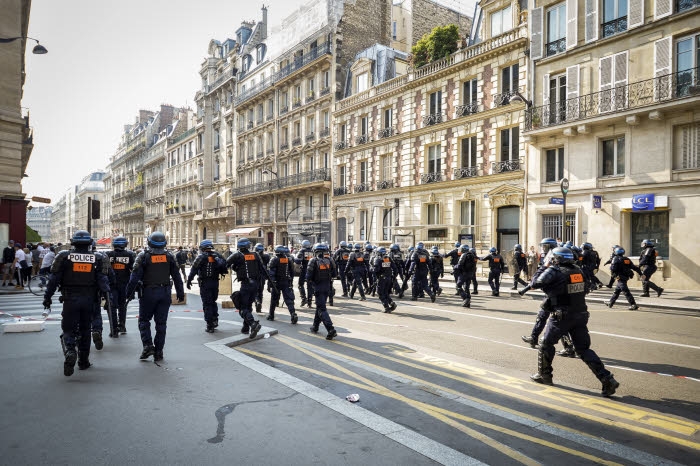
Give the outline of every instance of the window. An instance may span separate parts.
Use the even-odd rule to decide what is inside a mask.
[[[323,115],[323,125],[322,129],[328,129],[330,125],[330,112],[327,110],[325,110],[322,115]]]
[[[476,167],[477,165],[477,140],[476,136],[470,136],[472,137],[467,137],[461,140],[461,168]]]
[[[313,95],[313,93],[315,90],[315,82],[314,78],[311,78],[307,80],[307,90],[309,95]]]
[[[508,161],[519,160],[519,127],[517,127],[501,130],[501,161]]]
[[[312,135],[310,134],[315,134],[315,117],[311,116],[307,118],[307,134]]]
[[[441,145],[437,144],[429,147],[428,150],[428,173],[441,173]]]
[[[627,0],[603,0],[603,13],[602,36],[607,37],[627,30]]]
[[[343,165],[339,167],[338,172],[338,185],[341,189],[345,187],[347,183],[346,178],[346,167],[347,166]]]
[[[625,137],[623,136],[605,140],[602,141],[602,176],[609,176],[624,175],[625,171]]]
[[[478,79],[474,78],[463,82],[462,89],[462,104],[466,106],[469,105],[476,104],[477,98],[477,80]]]
[[[700,168],[700,123],[693,123],[685,125],[674,127],[674,140],[673,144],[674,158],[674,169],[696,169]]]
[[[476,223],[475,219],[476,219],[475,210],[476,212],[475,200],[470,200],[466,201],[460,201],[460,225],[474,226]]]
[[[513,7],[509,6],[501,10],[492,13],[491,18],[491,37],[494,37],[512,29],[512,8]]]
[[[294,134],[295,138],[297,138],[301,137],[301,124],[299,121],[295,121],[297,122],[294,122]]]
[[[382,241],[390,241],[390,230],[392,223],[392,209],[382,209]]]
[[[365,136],[368,134],[369,128],[369,116],[365,116],[361,118],[361,129],[360,127],[361,132],[360,136]]]
[[[436,225],[440,223],[440,204],[426,204],[426,225]]]
[[[267,116],[269,117],[273,116],[274,112],[274,101],[273,99],[269,99],[267,103]]]
[[[643,239],[649,239],[655,243],[655,247],[660,257],[669,259],[669,215],[668,211],[657,211],[653,212],[638,213],[636,212],[631,213],[631,224],[630,245],[639,245]]]
[[[287,126],[286,126],[282,128],[281,135],[282,136],[281,138],[282,144],[288,144],[288,136],[289,130]]]
[[[441,106],[442,104],[441,91],[437,91],[429,94],[429,114],[432,115],[441,114]]]
[[[220,146],[220,135],[219,130],[215,130],[214,133],[214,150],[219,150]],[[180,150],[178,147],[178,162],[179,164],[180,154]]]
[[[391,155],[385,155],[380,157],[380,181],[389,181],[392,179],[391,166]]]
[[[309,171],[311,171],[315,170],[315,160],[314,156],[308,156],[307,159],[307,167]]]
[[[506,67],[501,70],[501,88],[502,94],[507,95],[508,99],[511,93],[514,93],[515,90],[519,90],[519,66],[517,63],[510,66]],[[501,104],[506,104],[509,102],[506,100]]]
[[[555,214],[546,214],[542,216],[543,220],[543,237],[549,237],[557,239],[563,239],[562,234],[561,213]],[[576,216],[573,214],[566,213],[566,236],[567,240],[573,240],[575,237]]]
[[[285,90],[285,92],[283,92],[281,96],[280,107],[283,108],[288,108],[288,104],[289,102],[288,98],[288,94]]]
[[[369,83],[369,77],[367,72],[358,75],[356,81],[356,91],[357,93],[365,91],[368,87]]]
[[[323,88],[329,88],[330,86],[330,71],[325,71],[323,74]]]
[[[559,76],[554,76],[549,79],[548,99],[549,101],[549,124],[557,124],[566,120],[566,107],[565,103],[567,99],[567,92],[566,75],[557,75]]]
[[[396,40],[397,38],[397,23],[396,21],[392,21],[392,40]]]
[[[344,124],[340,126],[339,134],[340,142],[346,142],[347,126],[348,125]]]
[[[326,170],[329,166],[329,153],[327,152],[325,152],[323,158],[323,168],[326,168]]]
[[[391,128],[392,126],[392,108],[387,108],[383,110],[382,128],[386,129]]]
[[[549,56],[566,51],[566,7],[564,2],[549,9],[546,14],[547,30],[547,35],[545,49],[546,56]]]
[[[367,184],[368,182],[368,161],[364,160],[366,161],[361,161],[359,164],[359,183],[362,184]]]
[[[360,221],[359,226],[360,230],[359,234],[360,236],[360,240],[366,240],[367,224],[367,211],[363,210],[362,209],[359,213]]]
[[[564,147],[546,150],[546,167],[545,182],[559,182],[564,176]]]
[[[689,95],[690,87],[698,82],[698,67],[700,67],[700,34],[694,36],[688,37],[678,41],[676,45],[676,60],[675,58],[677,73],[677,91],[678,96],[684,96]]]

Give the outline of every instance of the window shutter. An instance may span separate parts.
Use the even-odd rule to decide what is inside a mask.
[[[580,65],[573,65],[575,66],[568,67],[566,71],[567,93],[567,100],[566,104],[567,120],[573,120],[578,119],[579,115],[578,108],[579,110],[579,103],[578,99],[579,95],[579,81],[580,71],[579,69]]]
[[[542,101],[544,106],[548,106],[549,104],[549,87],[550,75],[546,73],[543,77],[543,96]]]
[[[594,41],[598,39],[598,0],[585,0],[585,11],[586,15],[585,22],[585,42],[588,43]]]
[[[640,26],[644,24],[644,0],[629,0],[628,23],[628,29],[632,29]]]
[[[664,100],[671,97],[672,81],[672,58],[671,54],[672,48],[672,37],[668,37],[658,40],[654,44],[654,77],[658,79],[658,84],[654,86],[655,100]]]
[[[601,92],[599,102],[599,112],[602,113],[612,110],[612,99],[611,90],[613,86],[613,56],[608,56],[599,59],[599,91]]]
[[[628,71],[628,52],[624,51],[614,55],[614,66],[613,64],[614,75],[613,73],[615,90],[614,93],[614,102],[615,108],[619,110],[627,107],[627,93]]]
[[[567,0],[566,5],[566,10],[567,20],[566,25],[566,48],[570,49],[576,46],[578,40],[577,36],[578,28],[577,16],[578,10],[578,0]]]
[[[541,7],[532,10],[531,19],[531,59],[535,60],[543,58],[543,8]]]
[[[655,19],[659,19],[668,16],[672,13],[672,4],[671,0],[655,0],[654,17]]]

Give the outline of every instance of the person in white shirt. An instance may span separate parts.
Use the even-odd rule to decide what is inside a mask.
[[[49,247],[45,247],[44,254],[39,272],[40,275],[48,275],[50,271],[51,266],[55,258],[55,249],[53,246]]]
[[[21,243],[17,242],[14,244],[15,252],[15,256],[13,264],[13,270],[15,271],[16,283],[15,289],[24,289],[24,276],[23,269],[29,267],[26,258],[26,253],[22,250]]]

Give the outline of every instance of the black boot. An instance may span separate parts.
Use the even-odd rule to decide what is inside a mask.
[[[561,350],[556,353],[558,356],[565,357],[575,358],[577,357],[575,352],[573,348],[571,347],[565,347],[565,348]]]
[[[257,314],[262,312],[262,304],[261,302],[257,302],[255,304]]]
[[[151,356],[155,355],[155,349],[153,345],[148,345],[144,346],[143,350],[139,358],[142,360],[144,360]]]
[[[85,370],[92,366],[88,358],[88,355],[82,354],[84,353],[79,353],[78,358],[78,368],[81,370]]]
[[[206,327],[205,332],[210,333],[214,333],[214,329],[213,322],[207,322],[207,323]]]
[[[257,335],[262,326],[261,325],[258,321],[255,321],[251,327],[250,329],[250,333],[249,337],[250,339],[254,339]]]
[[[620,384],[614,378],[612,374],[605,378],[602,382],[602,395],[606,397],[612,396],[616,391]]]
[[[68,349],[65,351],[64,370],[64,376],[71,376],[74,372],[74,367],[77,360],[77,352],[73,349]]]
[[[93,331],[92,334],[92,338],[96,349],[98,350],[102,350],[103,348],[103,343],[102,336],[101,332],[97,331]]]
[[[294,312],[292,312],[291,315],[291,323],[293,324],[297,324],[298,320],[298,317],[296,313]]]
[[[551,361],[548,361],[546,356],[541,348],[538,352],[538,373],[534,374],[530,377],[532,381],[542,384],[549,385],[553,385]]]
[[[461,307],[470,308],[470,299],[464,299]]]
[[[161,361],[164,359],[163,352],[162,350],[156,350],[154,354],[154,361],[157,362]]]
[[[532,347],[530,348],[536,348],[537,346],[537,339],[532,337],[531,335],[527,335],[521,337],[522,340],[527,343]]]
[[[123,322],[119,324],[118,329],[121,334],[126,334],[127,332],[127,331],[126,327],[125,322]]]
[[[326,337],[327,340],[331,340],[335,337],[337,336],[337,332],[335,329],[331,329],[328,333]]]

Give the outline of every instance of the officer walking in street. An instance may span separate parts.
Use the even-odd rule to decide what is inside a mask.
[[[214,329],[218,327],[218,306],[216,301],[218,297],[220,278],[227,275],[226,261],[218,252],[214,250],[214,246],[211,240],[205,239],[200,244],[200,248],[201,252],[195,260],[191,268],[186,284],[188,290],[191,290],[192,281],[196,275],[199,277],[199,285],[206,325],[206,333],[213,333]]]
[[[435,302],[436,298],[436,294],[431,291],[428,281],[428,277],[431,267],[430,262],[431,260],[429,255],[422,242],[418,242],[412,257],[411,263],[408,275],[413,277],[412,288],[412,301],[417,301],[419,294],[423,291],[430,296],[431,302]]]
[[[188,260],[188,255],[187,251],[183,250],[183,246],[179,246],[178,251],[175,256],[177,263],[179,269],[182,275],[183,280],[187,280],[187,276],[185,268]]]
[[[94,308],[94,300],[98,290],[108,295],[110,291],[108,276],[109,264],[102,255],[93,254],[91,250],[92,238],[87,231],[77,230],[71,239],[72,251],[60,251],[51,267],[51,274],[46,289],[43,302],[44,308],[49,309],[52,303],[51,298],[60,285],[63,305],[61,325],[62,331],[61,340],[64,356],[64,376],[73,375],[76,360],[80,370],[89,368],[90,339],[91,321]],[[76,339],[79,348],[76,353]]]
[[[476,262],[479,259],[471,251],[467,244],[460,246],[460,257],[458,262],[454,269],[454,273],[457,278],[457,293],[463,300],[462,307],[470,308],[471,297],[470,288],[471,280],[476,272]]]
[[[461,244],[460,242],[456,242],[452,250],[445,254],[444,258],[449,258],[451,267],[453,271],[453,277],[456,285],[459,277],[459,273],[455,272],[455,269],[458,263],[462,253]],[[459,288],[454,295],[460,295]]]
[[[239,310],[243,321],[242,333],[250,333],[250,339],[254,339],[261,327],[260,322],[254,318],[252,307],[260,284],[266,271],[262,260],[256,252],[250,250],[251,246],[251,242],[246,238],[240,238],[237,243],[237,251],[229,256],[226,262],[226,267],[232,269],[236,274],[237,280],[241,283],[239,294],[240,300],[236,306]],[[233,300],[235,305],[237,300]]]
[[[617,281],[616,287],[610,300],[605,303],[607,307],[612,308],[615,302],[621,293],[624,293],[630,305],[628,309],[633,310],[639,309],[628,287],[627,283],[629,279],[633,278],[635,272],[641,274],[641,270],[626,256],[624,248],[617,247],[614,252],[610,267],[611,274]]]
[[[377,257],[373,266],[375,275],[377,278],[377,293],[382,304],[385,312],[389,313],[396,309],[396,305],[390,296],[391,291],[395,277],[400,273],[396,265],[388,254],[384,247],[377,248]]]
[[[513,274],[514,282],[512,290],[517,290],[518,283],[527,286],[527,282],[520,278],[521,273],[526,274],[528,269],[527,259],[527,255],[523,252],[522,247],[519,243],[514,246],[514,261],[516,268]]]
[[[339,271],[345,271],[351,252],[346,241],[341,241],[338,250],[334,253],[333,258]],[[347,276],[341,272],[339,278],[341,282],[343,292],[342,297],[348,297],[349,285],[347,281]]]
[[[495,247],[491,247],[489,251],[491,253],[480,260],[484,261],[488,261],[490,271],[488,278],[488,282],[492,290],[492,296],[499,296],[500,286],[500,278],[504,268],[503,259],[498,253],[497,249]]]
[[[430,286],[433,293],[438,296],[442,293],[442,289],[439,283],[439,279],[444,276],[444,264],[442,255],[440,254],[437,246],[433,246],[431,249],[430,274]]]
[[[313,323],[310,330],[316,334],[322,321],[328,333],[327,332],[326,340],[332,340],[337,334],[326,308],[326,302],[329,296],[331,279],[336,276],[337,271],[333,262],[328,258],[324,257],[324,253],[328,251],[328,247],[323,244],[317,243],[314,247],[313,251],[315,255],[309,262],[306,272],[306,279],[312,283],[315,295],[316,305],[316,310]]]
[[[354,245],[354,250],[350,255],[345,269],[342,273],[353,276],[353,283],[350,292],[349,297],[353,299],[355,291],[359,289],[360,297],[360,301],[366,301],[364,285],[363,284],[366,279],[368,269],[368,265],[365,260],[365,256],[361,250],[361,245],[358,243]]]
[[[310,309],[312,302],[312,296],[311,285],[307,284],[306,273],[309,261],[313,258],[313,253],[310,241],[304,240],[301,244],[301,248],[298,252],[295,258],[295,263],[299,265],[300,271],[298,283],[298,287],[301,299],[301,307],[307,304]]]
[[[263,278],[260,282],[259,288],[255,299],[256,313],[262,313],[262,307],[264,287],[265,282],[268,278],[266,273],[263,274]],[[264,270],[266,271],[271,258],[269,254],[265,253],[265,249],[262,243],[257,243],[255,246],[255,251],[260,257],[263,262],[264,266]]]
[[[478,295],[478,282],[476,276],[476,267],[473,275],[472,273],[471,281],[473,288],[472,295]],[[479,262],[479,258],[476,253],[476,249],[472,247],[469,250],[471,254],[472,254],[474,258],[475,264]]]
[[[271,300],[267,320],[274,321],[274,315],[275,309],[279,304],[280,297],[283,297],[285,303],[289,310],[292,324],[298,323],[298,317],[295,311],[294,295],[292,286],[293,274],[292,260],[289,256],[289,251],[287,247],[282,245],[277,245],[274,250],[275,256],[271,258],[267,272],[269,277],[271,288]]]
[[[591,291],[603,286],[603,283],[597,278],[595,274],[598,270],[601,260],[597,251],[594,249],[592,244],[588,242],[584,242],[581,247],[582,251],[582,264],[581,268],[589,282]]]
[[[546,293],[552,304],[552,315],[546,326],[543,340],[538,353],[538,372],[530,377],[533,381],[552,386],[552,363],[555,351],[554,344],[564,335],[568,333],[571,337],[576,351],[602,384],[602,395],[608,397],[614,394],[619,384],[605,367],[598,356],[590,347],[590,337],[587,326],[589,315],[585,301],[586,284],[580,268],[573,263],[574,257],[570,249],[557,247],[553,250],[552,265],[539,275],[533,287],[542,289]]]
[[[398,281],[399,277],[402,281],[402,283],[405,282],[405,267],[404,263],[403,254],[398,244],[395,243],[390,246],[390,249],[388,253],[394,264],[396,265],[398,273],[394,276],[393,283],[393,289],[394,293],[400,298],[402,298],[405,290],[403,286]]]
[[[138,323],[143,349],[140,359],[144,360],[153,355],[155,361],[163,361],[163,351],[165,343],[168,315],[171,302],[172,287],[171,278],[175,286],[177,302],[185,302],[184,290],[181,276],[176,260],[170,252],[166,250],[167,241],[163,232],[155,231],[148,238],[147,243],[149,248],[138,254],[126,291],[129,300],[133,299],[135,290],[139,282],[142,282],[142,292],[139,302],[139,314]],[[152,318],[155,324],[155,338],[152,338],[151,327]]]
[[[95,293],[91,328],[92,339],[97,350],[101,350],[104,345],[102,335],[103,329],[102,306],[102,300],[104,299],[104,308],[108,315],[109,329],[110,327],[109,338],[118,338],[119,334],[117,326],[117,319],[116,308],[113,304],[111,293],[106,294],[99,291]],[[90,252],[107,264],[110,260],[100,252],[97,251],[95,239],[92,239]],[[108,266],[108,281],[111,290],[116,286],[116,277],[114,271]]]
[[[115,284],[112,288],[112,302],[117,309],[118,319],[117,327],[119,332],[123,334],[127,333],[126,327],[127,297],[126,289],[134,266],[136,254],[132,251],[127,249],[128,241],[123,235],[112,239],[113,250],[105,252],[115,276]]]
[[[649,239],[644,239],[641,244],[642,250],[639,260],[639,267],[641,271],[642,284],[643,292],[641,297],[649,297],[649,290],[650,288],[657,292],[657,297],[660,297],[664,290],[664,289],[651,282],[651,276],[657,271],[656,260],[658,254],[654,247],[654,245]]]

